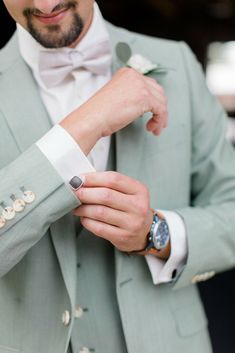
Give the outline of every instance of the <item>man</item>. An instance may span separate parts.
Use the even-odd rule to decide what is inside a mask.
[[[234,265],[235,193],[235,158],[233,149],[224,139],[225,116],[222,110],[207,91],[200,69],[192,54],[184,44],[145,37],[105,24],[94,0],[23,0],[19,2],[4,0],[5,5],[17,23],[17,32],[0,54],[0,124],[1,128],[0,151],[0,190],[2,211],[0,221],[0,352],[59,352],[63,353],[108,352],[118,353],[211,352],[206,320],[195,283],[208,279],[216,273]],[[166,68],[166,74],[153,73],[147,77],[132,69],[123,68],[115,53],[115,47],[124,42],[135,52]],[[169,120],[167,110],[166,96],[168,101]]]

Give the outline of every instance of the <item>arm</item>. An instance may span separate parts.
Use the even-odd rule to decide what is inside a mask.
[[[235,258],[234,254],[235,248],[235,153],[233,148],[225,139],[226,121],[226,117],[222,109],[208,91],[204,81],[202,71],[192,54],[184,44],[182,50],[188,77],[188,85],[192,102],[192,148],[191,189],[192,191],[191,206],[186,208],[176,210],[184,220],[188,237],[188,257],[187,264],[178,282],[176,283],[175,288],[180,288],[195,281],[195,275],[206,273],[212,274],[233,267],[235,263]]]
[[[149,193],[147,187],[140,182],[134,179],[116,172],[99,172],[85,174],[85,181],[82,188],[75,193],[83,204],[75,210],[74,214],[80,217],[82,225],[95,235],[103,238],[111,242],[115,247],[121,251],[129,253],[135,256],[144,255],[146,251],[142,251],[146,246],[147,242],[147,238],[153,219],[153,214],[150,205]],[[170,229],[172,234],[171,240],[165,248],[153,255],[146,256],[150,271],[153,279],[153,283],[157,284],[171,281],[174,270],[180,271],[185,262],[185,258],[187,253],[186,244],[186,238],[184,225],[180,217],[176,213],[164,211],[168,217]],[[179,241],[183,249],[177,249]],[[176,228],[178,226],[178,235]],[[174,229],[171,229],[172,224]],[[170,255],[172,249],[172,254]]]
[[[2,276],[20,261],[20,260],[33,245],[38,242],[45,233],[51,224],[78,205],[78,201],[47,159],[35,145],[34,145],[25,152],[13,162],[0,171],[0,191],[1,199],[8,205],[12,205],[11,194],[17,195],[18,199],[22,197],[22,191],[19,189],[23,186],[27,189],[33,191],[36,197],[34,202],[26,206],[23,212],[19,213],[3,227],[0,231],[0,276]]]
[[[175,286],[177,288],[194,283],[196,274],[207,274],[197,278],[205,279],[212,275],[214,271],[220,271],[233,266],[235,262],[234,251],[235,213],[235,154],[233,148],[225,141],[225,115],[222,109],[208,91],[202,72],[198,64],[188,49],[183,46],[182,51],[184,56],[187,78],[189,95],[192,105],[192,145],[191,158],[191,184],[192,198],[189,207],[172,210],[180,215],[184,222],[188,239],[188,256],[187,263]],[[144,221],[142,217],[145,213],[145,221],[150,225],[147,211],[149,206],[148,202],[133,202],[124,199],[122,205],[129,204],[132,209],[133,221],[127,222],[123,216],[112,220],[114,224],[110,224],[111,214],[113,215],[113,208],[120,210],[118,206],[111,202],[115,197],[113,190],[120,192],[120,180],[113,183],[112,176],[99,178],[101,182],[97,182],[95,175],[87,179],[88,186],[78,191],[78,196],[85,205],[80,207],[76,212],[82,219],[83,225],[98,236],[102,236],[110,241],[120,250],[127,251],[143,249],[143,242],[149,229],[144,227]],[[98,191],[99,187],[108,188],[108,201],[107,195]],[[142,186],[136,186],[137,199],[143,200],[144,191],[141,197],[137,195]],[[124,188],[122,192],[126,197],[129,192]],[[136,212],[137,208],[142,205],[142,211]],[[136,218],[140,222],[137,230],[136,223]],[[100,205],[108,206],[111,210],[106,207],[102,209]],[[130,224],[134,225],[134,230],[130,228]],[[98,203],[99,207],[93,207]],[[132,181],[128,180],[129,186]],[[92,191],[93,187],[98,189]],[[133,204],[138,206],[134,208]]]
[[[5,226],[0,230],[0,275],[6,274],[44,234],[51,224],[76,207],[79,203],[77,199],[64,181],[44,155],[36,146],[32,146],[12,163],[0,171],[0,191],[1,199],[9,206],[12,202],[10,195],[15,194],[20,196],[19,191],[21,186],[33,191],[36,195],[36,200],[21,213],[17,213],[13,220],[7,222]],[[166,124],[167,113],[164,109],[164,97],[159,86],[150,79],[144,77],[133,70],[123,69],[118,72],[111,81],[86,103],[72,113],[60,124],[74,139],[80,146],[82,151],[87,155],[100,136],[106,136],[122,128],[139,117],[144,111],[152,111],[153,115],[146,127],[155,134],[159,134],[161,130]],[[156,96],[160,98],[158,103],[156,100]],[[126,92],[131,92],[127,97]]]

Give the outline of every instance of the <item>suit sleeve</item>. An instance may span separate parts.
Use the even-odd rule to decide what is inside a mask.
[[[16,212],[14,218],[7,221],[5,225],[0,230],[0,277],[5,274],[20,261],[30,248],[36,244],[46,232],[51,224],[78,206],[79,202],[67,184],[63,180],[45,156],[36,145],[32,146],[11,163],[0,170],[0,199],[5,205],[10,206],[12,205],[11,195],[15,195],[18,199],[22,198],[22,186],[27,190],[33,191],[36,197],[33,203],[27,204],[22,212]]]
[[[235,265],[235,152],[233,148],[225,139],[226,125],[226,115],[221,107],[208,91],[200,66],[186,45],[182,43],[182,50],[188,82],[188,88],[191,96],[192,118],[191,185],[191,202],[190,207],[175,210],[183,219],[185,223],[188,240],[188,257],[186,266],[180,277],[175,285],[175,289],[209,278],[215,273],[231,268]]]

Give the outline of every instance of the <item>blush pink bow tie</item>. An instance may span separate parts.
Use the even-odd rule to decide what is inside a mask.
[[[51,51],[41,51],[39,57],[39,70],[40,76],[46,87],[50,88],[56,86],[64,81],[70,74],[76,70],[81,69],[87,70],[94,74],[101,75],[105,75],[111,67],[111,53],[110,44],[108,40],[104,41],[89,47],[82,51],[74,49],[70,49],[63,51],[59,50]]]

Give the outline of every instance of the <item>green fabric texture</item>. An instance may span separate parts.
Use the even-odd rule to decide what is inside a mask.
[[[87,347],[97,352],[127,353],[125,340],[122,328],[117,300],[115,284],[115,272],[114,249],[113,245],[101,238],[95,236],[80,226],[77,235],[77,259],[78,263],[77,270],[77,287],[76,300],[77,306],[84,309],[82,317],[75,320],[71,339],[72,351],[76,353],[80,351],[83,346]],[[107,166],[107,170],[116,170],[115,138],[113,137],[111,143]],[[108,339],[104,339],[108,333]]]
[[[169,125],[160,137],[151,136],[145,129],[146,115],[116,134],[116,166],[118,171],[144,182],[150,190],[152,208],[175,210],[183,217],[187,230],[189,255],[186,267],[176,283],[154,286],[145,259],[139,256],[129,256],[116,250],[114,257],[115,275],[114,281],[121,324],[128,353],[199,353],[211,353],[207,329],[207,322],[197,288],[191,281],[196,274],[214,270],[218,272],[234,266],[235,224],[235,153],[221,135],[225,124],[225,115],[207,90],[199,67],[189,50],[184,44],[150,38],[108,25],[114,49],[117,42],[128,42],[133,52],[141,54],[169,69],[166,75],[152,75],[164,87],[169,103]],[[19,55],[16,37],[0,52],[0,125],[1,129],[0,150],[0,200],[7,200],[23,184],[36,193],[36,200],[31,206],[0,231],[0,352],[42,353],[66,353],[74,325],[74,314],[77,303],[77,257],[75,224],[70,212],[78,203],[73,193],[34,144],[51,126],[31,73]],[[72,315],[69,325],[64,327],[61,318],[65,309]],[[105,303],[108,311],[113,299],[109,295]],[[121,66],[114,55],[113,71]],[[109,332],[98,339],[109,340]],[[101,326],[105,320],[105,316],[98,321]],[[95,281],[100,282],[97,275]],[[107,350],[101,353],[111,353]]]

